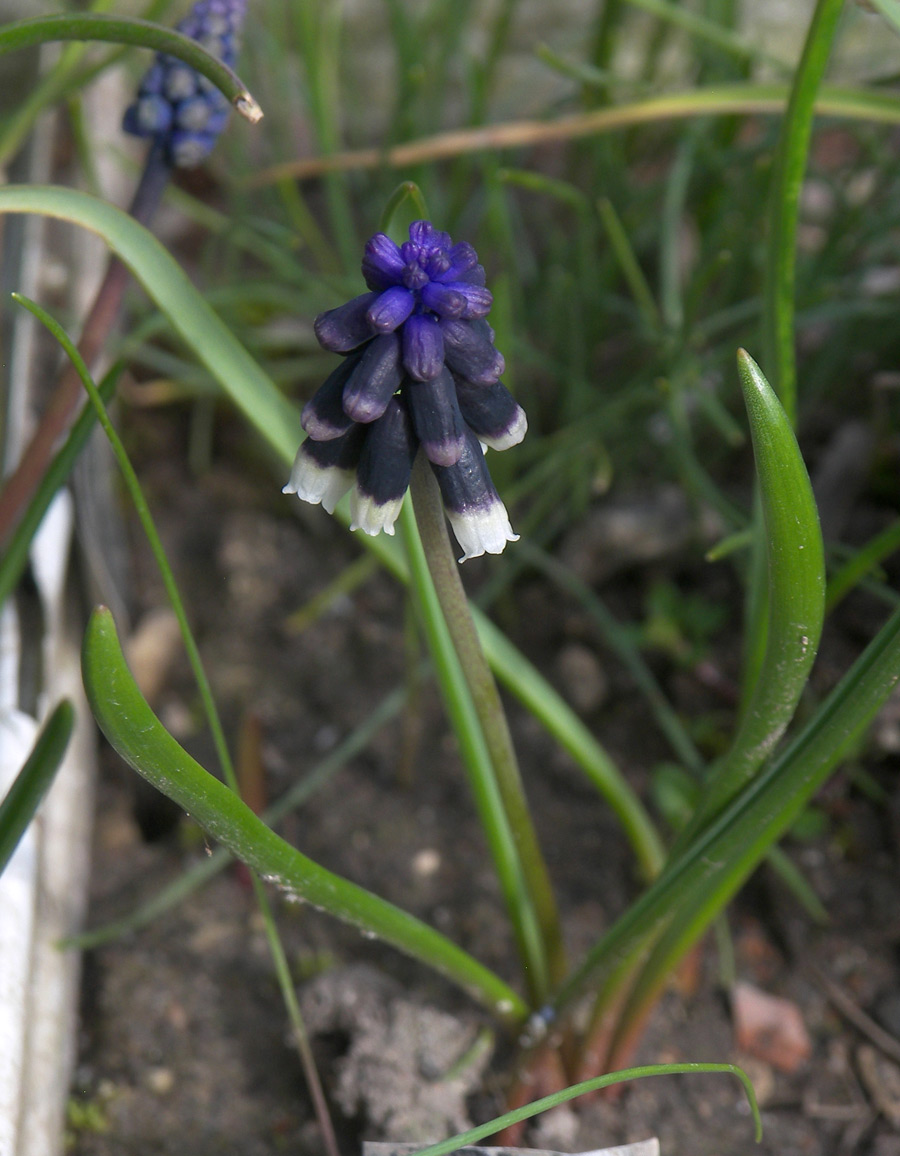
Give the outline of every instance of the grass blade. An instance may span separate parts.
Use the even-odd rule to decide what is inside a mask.
[[[775,389],[792,424],[796,423],[797,400],[794,319],[796,248],[800,193],[806,168],[816,101],[843,5],[843,0],[818,0],[799,65],[795,74],[772,174],[769,208],[769,231],[763,309],[765,355]]]
[[[56,774],[64,756],[74,724],[74,710],[69,700],[63,700],[56,707],[41,730],[32,750],[0,805],[0,873],[2,873]]]
[[[579,1083],[530,1103],[467,1131],[416,1152],[412,1156],[446,1156],[465,1146],[477,1144],[482,1139],[577,1097],[631,1080],[664,1075],[729,1073],[739,1079],[747,1096],[754,1119],[756,1141],[762,1137],[762,1124],[752,1083],[741,1069],[732,1064],[702,1063],[674,1063],[633,1068],[611,1073]]]

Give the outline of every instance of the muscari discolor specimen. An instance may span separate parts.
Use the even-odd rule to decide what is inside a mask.
[[[193,167],[206,160],[227,120],[230,109],[229,102],[209,80],[178,59],[164,54],[157,54],[156,60],[141,82],[136,99],[126,112],[123,121],[123,130],[135,136],[152,138],[160,145],[166,162],[173,167]],[[197,41],[231,68],[235,65],[239,47],[239,38],[246,11],[246,0],[199,0],[185,19],[176,26],[179,31]]]
[[[474,248],[466,242],[456,243],[425,220],[412,223],[408,240],[399,246],[381,232],[366,244],[361,270],[370,291],[316,318],[315,335],[325,349],[345,356],[303,410],[301,422],[308,436],[299,449],[285,493],[295,493],[304,501],[322,504],[330,514],[351,485],[351,529],[392,534],[410,479],[413,462],[420,446],[437,478],[448,518],[466,558],[502,552],[507,542],[516,540],[506,510],[493,485],[485,460],[485,446],[501,451],[521,441],[527,429],[525,414],[500,381],[505,361],[494,345],[494,332],[485,320],[493,302]]]

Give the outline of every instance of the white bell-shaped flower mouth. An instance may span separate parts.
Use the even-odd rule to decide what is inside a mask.
[[[351,495],[351,530],[361,530],[372,537],[381,532],[391,535],[395,534],[394,524],[403,505],[403,496],[380,503],[370,496],[361,492],[357,485]]]
[[[336,505],[353,484],[355,476],[355,470],[319,463],[310,451],[317,444],[308,439],[298,450],[288,484],[281,491],[286,494],[295,494],[302,500],[312,504],[321,504],[329,514],[333,514]]]
[[[519,536],[514,533],[505,506],[498,497],[487,506],[460,513],[447,508],[446,513],[458,542],[464,552],[460,562],[486,554],[501,554],[507,543],[517,541]]]

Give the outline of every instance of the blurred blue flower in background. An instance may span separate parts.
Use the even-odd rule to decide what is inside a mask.
[[[229,102],[211,82],[179,59],[163,54],[157,54],[156,60],[142,80],[136,99],[127,109],[123,119],[123,130],[130,134],[154,139],[161,147],[166,161],[174,167],[192,167],[201,163],[210,153],[227,120],[230,109]],[[230,67],[234,67],[239,47],[239,38],[246,12],[246,0],[199,0],[186,18],[176,26],[179,31],[195,40]]]

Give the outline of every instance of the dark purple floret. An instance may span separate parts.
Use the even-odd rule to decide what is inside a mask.
[[[503,384],[498,382],[485,386],[473,384],[457,376],[455,382],[457,398],[462,416],[466,424],[480,439],[494,449],[502,450],[519,443],[524,435],[526,424],[524,412]]]
[[[158,53],[156,59],[139,86],[137,97],[124,115],[123,128],[128,134],[154,138],[162,148],[167,162],[176,167],[193,167],[209,155],[228,117],[229,105],[223,94],[204,77],[179,59]],[[176,26],[179,31],[196,40],[231,67],[235,64],[246,7],[246,0],[198,0],[189,14]]]
[[[286,491],[331,510],[351,486],[351,529],[392,533],[407,488],[416,451],[421,447],[440,481],[446,511],[466,558],[501,551],[514,536],[505,508],[491,482],[481,443],[501,450],[519,442],[526,432],[525,414],[498,380],[505,366],[486,318],[493,302],[474,249],[466,243],[457,244],[425,220],[411,224],[408,239],[399,245],[381,232],[371,238],[365,248],[361,270],[370,291],[317,317],[314,332],[323,348],[349,355],[303,410],[303,424],[310,436],[298,453]],[[311,443],[334,448],[327,453],[307,449]]]
[[[354,419],[346,413],[343,407],[343,395],[346,382],[360,362],[358,357],[346,358],[330,375],[305,406],[301,416],[301,426],[315,441],[325,441],[332,440],[346,433],[354,423]]]
[[[436,465],[451,466],[459,460],[465,441],[465,428],[453,379],[449,371],[445,368],[431,381],[410,383],[405,394],[416,434],[428,459]]]
[[[351,529],[362,529],[370,535],[384,530],[393,534],[393,525],[409,485],[417,444],[406,407],[400,397],[393,397],[384,414],[369,427],[363,446],[357,471],[357,481],[351,504],[352,517]]]
[[[374,338],[365,348],[343,388],[342,405],[346,414],[356,422],[369,423],[380,417],[386,409],[393,395],[399,390],[404,378],[401,356],[401,341],[395,332]]]
[[[444,344],[440,326],[435,316],[423,312],[409,318],[402,330],[403,352],[403,364],[410,377],[417,381],[424,381],[433,379],[440,373],[444,363]]]
[[[317,340],[322,347],[332,352],[345,353],[355,349],[376,334],[367,318],[368,310],[378,298],[378,293],[370,292],[359,296],[341,306],[324,312],[317,317],[314,323],[314,329]]]
[[[446,362],[453,372],[476,384],[486,385],[498,381],[505,369],[504,359],[491,342],[473,323],[466,320],[442,319],[440,323],[443,339]]]

